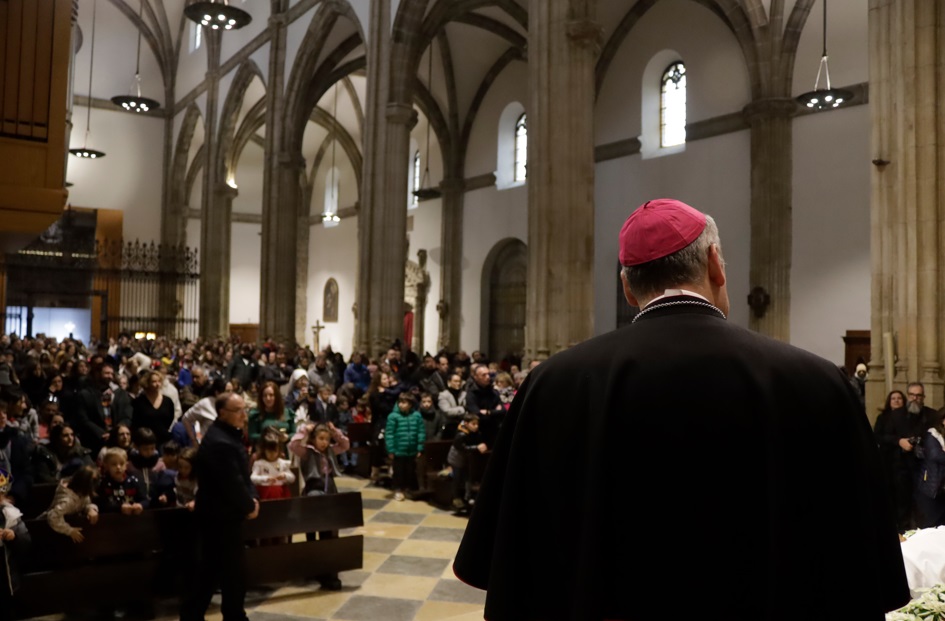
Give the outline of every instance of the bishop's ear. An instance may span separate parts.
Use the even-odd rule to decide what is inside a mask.
[[[720,287],[724,286],[726,282],[725,267],[725,263],[718,244],[710,244],[708,251],[708,274],[710,282],[716,287]]]
[[[631,306],[639,308],[640,306],[638,301],[632,293],[627,279],[625,271],[621,268],[620,275],[624,294],[627,301]]]

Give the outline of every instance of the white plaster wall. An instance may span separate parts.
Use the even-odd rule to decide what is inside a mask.
[[[164,120],[119,112],[92,108],[91,113],[92,133],[86,146],[106,153],[106,158],[93,160],[69,156],[67,178],[74,185],[70,190],[69,201],[73,206],[121,210],[123,214],[123,235],[126,240],[158,241],[160,237],[160,221],[162,186],[162,152]],[[87,109],[76,105],[73,115],[75,126],[72,132],[70,147],[83,147]]]
[[[690,0],[662,0],[645,14],[627,36],[611,63],[600,92],[595,111],[596,128],[595,140],[598,145],[635,137],[641,134],[641,89],[644,69],[652,57],[665,49],[678,52],[687,69],[687,120],[691,122],[739,111],[750,101],[749,79],[743,56],[733,35],[721,21],[707,9]],[[659,124],[658,115],[646,121]]]
[[[827,6],[829,67],[832,87],[845,86],[869,81],[868,2],[855,1],[829,2]],[[794,71],[794,81],[793,94],[798,95],[813,89],[822,51],[822,35],[823,5],[816,1],[809,15],[807,23],[800,37]],[[826,86],[822,77],[821,88]]]
[[[516,237],[527,244],[527,185],[500,191],[492,187],[470,192],[465,195],[464,208],[462,279],[462,314],[460,334],[460,347],[468,352],[482,348],[480,331],[482,271],[486,257],[498,242],[509,237]],[[492,157],[494,163],[495,153],[493,148]]]
[[[177,100],[181,99],[204,80],[207,70],[207,47],[205,39],[199,48],[192,52],[190,50],[190,28],[189,20],[185,25],[183,37],[186,39],[181,42],[181,49],[178,62],[175,86]]]
[[[357,217],[344,218],[336,227],[326,228],[319,224],[310,227],[306,328],[306,342],[313,346],[313,340],[310,327],[318,320],[324,325],[324,287],[329,278],[334,278],[338,284],[339,293],[338,322],[326,324],[327,328],[321,331],[320,343],[323,348],[330,344],[335,352],[342,352],[346,358],[351,354],[355,324],[352,309],[356,296],[358,255],[357,234]]]
[[[188,219],[185,231],[186,239],[186,245],[197,250],[198,262],[202,261],[201,246],[201,220],[194,218]]]
[[[868,330],[870,326],[870,128],[869,105],[864,105],[794,119],[793,242],[791,284],[791,342],[838,364],[844,361],[843,336],[847,330]]]
[[[260,288],[261,224],[233,223],[231,233],[230,308],[230,323],[246,323],[255,324],[259,322]],[[290,299],[287,303],[292,303]]]
[[[441,298],[440,291],[442,276],[442,256],[441,237],[442,199],[420,202],[417,208],[408,211],[408,217],[413,217],[413,229],[409,234],[408,260],[418,263],[417,251],[421,249],[427,250],[428,256],[426,268],[430,276],[430,284],[424,316],[424,349],[432,353],[436,353],[439,328],[439,317],[435,307]],[[416,352],[421,355],[425,352]]]
[[[262,146],[249,141],[241,156],[235,177],[238,191],[237,197],[233,201],[233,213],[262,214],[263,188],[263,171],[264,155]]]
[[[469,177],[493,173],[496,169],[498,130],[498,125],[501,114],[508,104],[514,101],[521,103],[527,109],[529,104],[528,89],[528,71],[526,62],[512,61],[496,79],[489,92],[483,100],[476,117],[472,130],[467,152],[465,176]],[[527,198],[523,198],[521,205],[525,207]]]
[[[258,35],[266,30],[270,14],[270,4],[266,2],[261,2],[254,0],[231,0],[232,4],[250,13],[253,20],[246,26],[238,30],[224,31],[221,38],[221,63],[224,63]]]
[[[627,216],[638,206],[650,199],[665,197],[677,198],[714,217],[719,227],[724,256],[727,264],[728,290],[731,303],[730,321],[746,327],[748,322],[747,304],[750,244],[750,155],[749,133],[744,131],[689,143],[685,152],[643,161],[637,155],[599,163],[596,167],[595,255],[594,259],[595,299],[595,334],[601,334],[616,328],[616,280],[618,276],[618,233]]]

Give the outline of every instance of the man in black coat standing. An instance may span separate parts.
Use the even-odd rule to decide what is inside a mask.
[[[480,416],[480,431],[486,444],[492,445],[505,416],[505,410],[498,393],[494,387],[492,377],[486,364],[474,364],[471,369],[470,386],[466,394],[466,411]]]
[[[242,530],[244,520],[257,518],[259,505],[255,489],[250,479],[250,468],[247,453],[242,443],[242,431],[247,422],[246,404],[241,397],[232,393],[222,393],[214,402],[218,418],[208,429],[199,448],[195,468],[199,483],[195,504],[197,539],[197,555],[196,572],[182,606],[180,617],[181,621],[203,621],[216,586],[219,582],[222,600],[221,610],[225,621],[246,621],[245,602],[244,550]]]
[[[123,423],[130,425],[132,414],[131,400],[127,392],[119,388],[112,388],[114,377],[114,369],[110,364],[99,362],[93,366],[90,373],[92,381],[78,393],[75,411],[71,421],[84,447],[89,448],[95,456],[107,442],[113,429]]]
[[[809,353],[730,324],[726,274],[715,221],[678,200],[662,199],[648,202],[629,216],[619,236],[624,293],[629,303],[642,309],[632,325],[572,347],[535,367],[517,393],[491,459],[453,569],[461,580],[487,591],[485,617],[491,621],[627,621],[675,616],[765,621],[828,619],[879,621],[910,598],[891,507],[882,487],[877,447],[857,395],[836,366]]]

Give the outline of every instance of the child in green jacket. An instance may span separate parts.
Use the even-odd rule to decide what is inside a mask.
[[[417,489],[416,472],[417,458],[422,454],[426,437],[424,419],[416,407],[416,401],[410,393],[402,393],[398,398],[397,404],[387,419],[385,438],[388,453],[393,462],[393,478],[394,500],[404,501],[404,491]]]

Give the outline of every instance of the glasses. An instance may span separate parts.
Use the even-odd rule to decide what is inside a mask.
[[[922,393],[907,393],[910,398],[922,399],[926,396]]]

